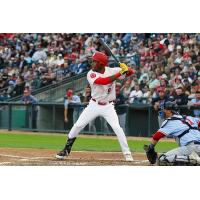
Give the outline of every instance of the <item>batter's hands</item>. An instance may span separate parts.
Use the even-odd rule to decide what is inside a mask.
[[[68,118],[66,118],[64,120],[66,124],[68,122]]]
[[[121,67],[120,74],[122,75],[129,71],[129,70],[128,66],[124,63],[120,63],[120,69]]]

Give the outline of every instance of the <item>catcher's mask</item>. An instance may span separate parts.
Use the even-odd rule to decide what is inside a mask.
[[[169,110],[174,114],[178,114],[178,109],[177,104],[174,103],[170,101],[167,101],[163,103],[160,107],[159,114],[161,118],[165,119],[166,118],[166,114],[165,114],[164,110]]]

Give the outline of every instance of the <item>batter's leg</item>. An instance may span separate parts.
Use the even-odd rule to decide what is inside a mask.
[[[70,131],[68,135],[68,138],[66,142],[65,146],[63,150],[57,153],[56,158],[61,159],[65,158],[64,157],[69,155],[71,151],[72,146],[76,138],[76,137],[79,133],[88,123],[96,118],[98,114],[99,113],[95,111],[95,108],[93,104],[89,104],[86,108],[82,113],[79,118]]]
[[[119,142],[123,153],[124,154],[127,161],[131,161],[133,160],[128,145],[126,138],[126,137],[122,128],[120,127],[118,117],[115,110],[113,105],[111,104],[107,106],[106,106],[105,110],[104,108],[101,114],[106,120],[110,125],[117,136]],[[127,160],[126,158],[126,154],[127,156]]]
[[[98,110],[96,109],[95,111],[95,106],[93,104],[89,104],[83,111],[77,121],[73,126],[68,135],[69,138],[73,138],[77,136],[80,132],[87,124],[95,119],[98,115]]]

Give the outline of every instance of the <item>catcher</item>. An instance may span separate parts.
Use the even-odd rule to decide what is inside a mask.
[[[189,116],[183,116],[176,112],[176,105],[171,102],[166,102],[162,110],[165,120],[160,128],[153,136],[150,145],[144,145],[144,149],[146,153],[148,159],[151,164],[155,164],[157,161],[157,165],[168,165],[172,166],[177,165],[175,166],[188,165],[200,165],[200,133],[199,129],[200,125],[200,119]],[[171,150],[166,153],[162,154],[158,157],[158,156],[154,149],[159,140],[164,137],[171,137],[175,138],[179,146],[179,147]]]

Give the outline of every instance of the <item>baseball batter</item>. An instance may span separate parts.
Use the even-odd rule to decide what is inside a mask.
[[[175,105],[171,102],[166,102],[163,107],[163,111],[165,118],[165,120],[159,130],[153,135],[151,143],[149,146],[143,146],[146,151],[147,157],[149,159],[150,163],[154,164],[157,160],[157,165],[200,165],[200,130],[199,132],[200,124],[200,119],[189,116],[183,116],[175,111]],[[154,149],[155,146],[161,138],[166,137],[170,137],[174,137],[179,145],[179,147],[168,152],[163,154],[157,159],[157,154]]]
[[[83,128],[90,122],[99,116],[103,117],[110,125],[117,136],[119,142],[124,156],[126,161],[133,161],[131,153],[129,149],[125,135],[122,129],[119,124],[118,117],[114,108],[113,102],[114,102],[116,97],[115,82],[116,79],[123,78],[130,76],[134,73],[133,70],[123,63],[120,64],[120,67],[113,68],[107,67],[108,61],[108,57],[104,53],[96,51],[92,57],[93,62],[92,64],[92,68],[87,75],[87,79],[91,87],[91,95],[92,97],[88,105],[84,110],[77,121],[72,128],[68,135],[68,139],[65,146],[63,150],[59,152],[56,156],[56,158],[62,159],[70,154],[71,149],[76,137]]]

